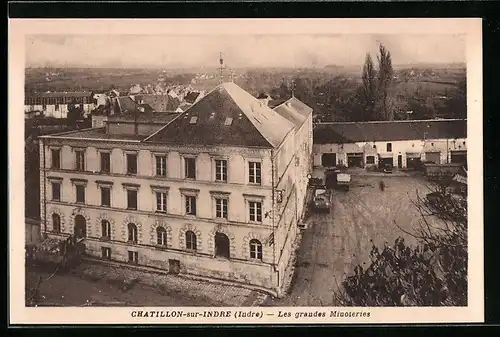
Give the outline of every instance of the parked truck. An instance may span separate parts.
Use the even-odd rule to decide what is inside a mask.
[[[343,170],[336,168],[330,169],[325,172],[325,184],[327,188],[338,189],[348,190],[351,182],[351,175],[347,173]]]
[[[314,211],[319,212],[330,212],[330,210],[332,202],[332,195],[331,190],[327,189],[326,186],[319,186],[315,188],[312,203],[312,207]]]

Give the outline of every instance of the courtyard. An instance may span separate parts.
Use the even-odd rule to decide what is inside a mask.
[[[263,305],[270,306],[335,306],[334,293],[346,275],[350,275],[357,264],[367,267],[370,261],[369,256],[372,245],[382,247],[386,241],[391,245],[400,235],[409,243],[415,243],[414,238],[401,230],[398,226],[409,232],[415,232],[421,217],[411,200],[415,200],[418,191],[422,197],[429,189],[423,177],[395,175],[358,175],[354,174],[350,191],[334,191],[332,207],[330,213],[312,214],[306,222],[309,227],[302,232],[302,241],[298,252],[295,276],[289,295],[282,299],[269,298]],[[385,184],[385,190],[381,191],[378,184],[382,180]]]

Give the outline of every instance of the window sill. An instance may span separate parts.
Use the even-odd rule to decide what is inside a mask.
[[[248,182],[249,185],[256,186],[261,186],[261,183]]]
[[[135,241],[128,240],[127,243],[130,244],[137,245],[138,243],[139,242]]]
[[[195,181],[196,179],[197,178],[188,177],[184,177],[184,181],[185,180]]]
[[[75,204],[85,205],[85,202],[77,201],[76,200]]]
[[[165,211],[161,210],[156,210],[155,213],[160,214],[167,214],[167,213],[166,209]]]
[[[127,207],[126,209],[129,210],[136,211],[139,209],[135,208]]]
[[[110,241],[110,237],[106,236],[101,237],[99,240],[102,241]]]
[[[197,253],[197,249],[191,249],[187,248],[184,250],[188,253],[192,253],[190,254],[196,255]]]
[[[53,201],[59,202],[62,200],[60,199],[53,199],[55,198],[51,199]]]
[[[230,260],[230,258],[219,256],[214,256],[213,258],[216,260],[222,261],[226,261],[229,262]]]
[[[189,218],[196,218],[197,217],[196,214],[190,214],[186,213],[185,216]]]
[[[249,258],[249,261],[255,263],[263,263],[262,258]]]
[[[248,223],[252,224],[261,225],[264,223],[261,221],[249,220]]]

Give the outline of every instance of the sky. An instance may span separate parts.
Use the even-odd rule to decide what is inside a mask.
[[[414,35],[395,34],[389,35],[235,35],[218,36],[204,35],[39,35],[31,35],[26,37],[26,67],[85,67],[154,68],[219,67],[219,54],[223,53],[224,63],[229,67],[322,67],[326,65],[359,66],[363,64],[366,53],[370,52],[375,61],[379,43],[383,43],[391,52],[393,64],[432,63],[465,63],[465,39],[463,35],[440,34]]]

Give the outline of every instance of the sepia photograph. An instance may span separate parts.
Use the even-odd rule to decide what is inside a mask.
[[[352,20],[260,20],[260,29],[246,30],[255,20],[225,20],[117,20],[77,20],[73,23],[63,20],[11,20],[9,81],[15,93],[9,97],[9,131],[20,141],[10,146],[10,170],[21,178],[10,180],[10,193],[16,194],[16,226],[10,218],[10,240],[17,245],[10,257],[10,284],[21,297],[15,297],[18,321],[95,323],[108,310],[122,309],[116,322],[177,323],[221,322],[226,323],[394,322],[483,321],[482,200],[481,20],[449,19]],[[85,322],[71,315],[84,307],[95,318]],[[44,310],[59,309],[60,318],[43,316]],[[24,152],[21,147],[22,122],[24,126]]]

